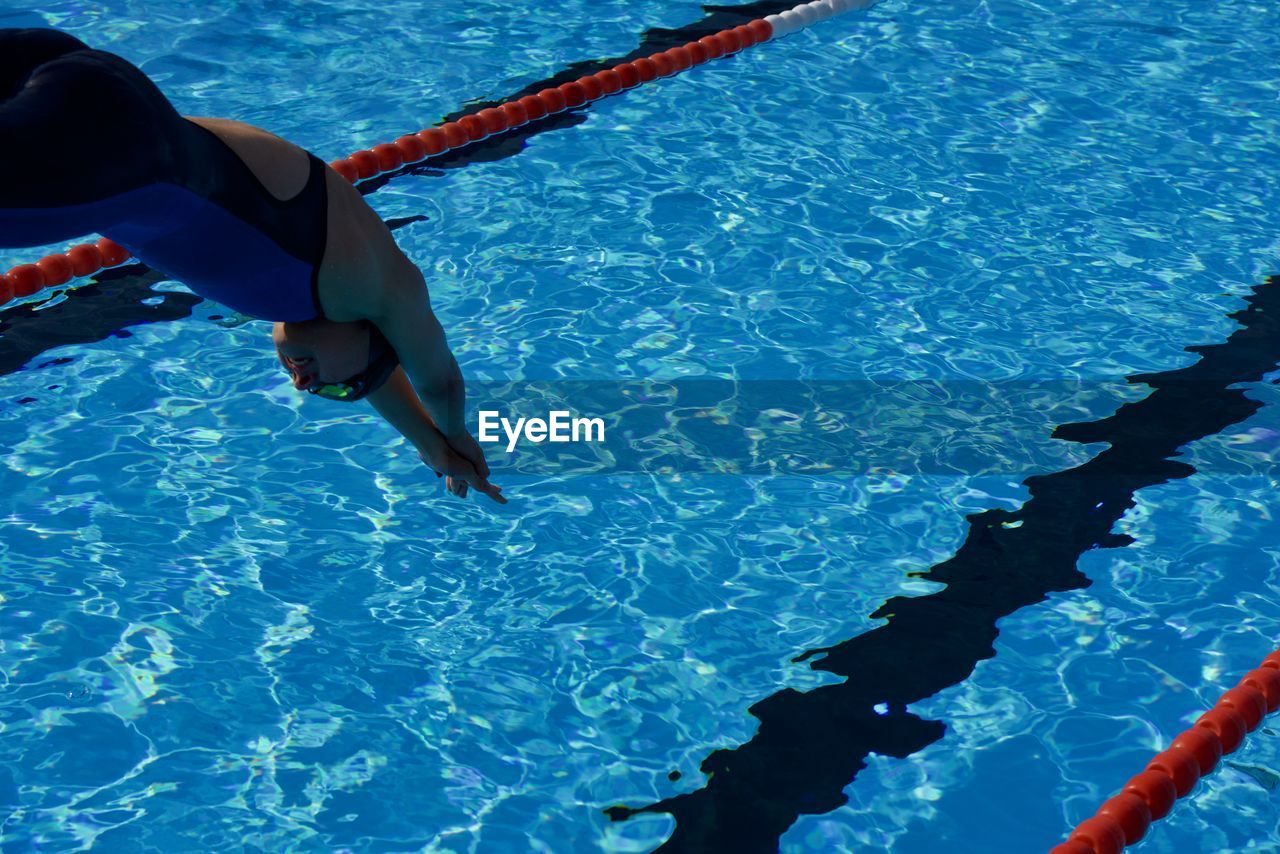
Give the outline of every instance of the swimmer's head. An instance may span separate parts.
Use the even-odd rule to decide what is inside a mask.
[[[272,336],[280,363],[291,376],[295,388],[332,399],[347,401],[358,400],[382,385],[399,363],[393,350],[375,326],[365,321],[346,323],[317,319],[303,322],[274,324]]]

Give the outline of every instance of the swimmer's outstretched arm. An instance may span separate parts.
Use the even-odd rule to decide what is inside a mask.
[[[507,503],[507,499],[501,495],[501,489],[477,474],[473,465],[454,451],[415,392],[403,368],[398,366],[388,379],[375,391],[366,396],[376,411],[417,449],[421,460],[439,474],[447,475],[447,489],[460,497],[466,497],[469,481],[477,489],[499,503]]]
[[[392,271],[383,275],[375,301],[377,305],[365,316],[375,324],[393,347],[424,406],[445,437],[453,451],[472,463],[480,477],[488,478],[489,470],[482,448],[465,426],[465,386],[459,367],[447,343],[444,331],[431,308],[427,288],[420,270],[401,254]]]
[[[470,462],[481,479],[490,474],[482,448],[465,426],[464,381],[440,323],[433,312],[422,271],[400,250],[387,226],[349,182],[331,169],[325,173],[328,184],[330,225],[324,262],[318,280],[319,296],[326,318],[336,322],[366,320],[375,324],[394,349],[413,388],[453,452]]]

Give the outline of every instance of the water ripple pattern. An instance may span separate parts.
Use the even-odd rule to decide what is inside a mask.
[[[504,473],[503,453],[490,457],[507,509],[448,499],[400,438],[368,410],[298,398],[270,352],[269,327],[205,302],[180,319],[132,326],[96,342],[52,345],[0,379],[0,842],[10,850],[648,851],[672,834],[668,815],[610,823],[606,806],[660,800],[701,787],[700,758],[750,740],[758,723],[745,709],[782,688],[807,691],[834,680],[790,659],[876,627],[871,614],[890,597],[927,595],[939,586],[910,576],[959,548],[967,515],[1023,503],[1025,471],[797,476]],[[1225,340],[1247,289],[1280,269],[1280,93],[1270,60],[1280,49],[1280,10],[1252,0],[907,3],[891,0],[591,106],[583,123],[530,137],[512,156],[400,177],[367,198],[383,218],[420,217],[395,235],[424,273],[465,375],[477,382],[679,380],[1102,382],[1191,364],[1185,345]],[[906,759],[872,756],[837,810],[803,817],[781,837],[781,851],[1044,850],[1280,637],[1275,385],[1257,384],[1258,415],[1186,450],[1202,474],[1141,492],[1122,524],[1133,546],[1085,555],[1079,566],[1095,583],[1002,619],[995,657],[911,712],[948,724],[944,738]],[[0,10],[0,26],[57,26],[140,64],[185,113],[249,120],[330,158],[430,125],[473,100],[501,96],[584,60],[634,51],[647,30],[681,27],[705,15],[696,2],[417,3],[367,0],[173,3],[52,1],[37,11]],[[1280,845],[1275,733],[1261,730],[1150,836],[1150,851],[1234,851]],[[1053,470],[1086,453],[1053,440],[1040,410],[1010,414],[1007,446]],[[0,251],[0,270],[41,253]],[[28,299],[36,319],[61,297]]]

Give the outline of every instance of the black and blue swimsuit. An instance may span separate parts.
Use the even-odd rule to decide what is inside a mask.
[[[68,34],[48,29],[0,29],[0,160],[8,173],[0,186],[0,247],[41,246],[97,233],[116,241],[140,260],[191,288],[194,292],[250,316],[266,320],[296,322],[323,317],[316,283],[327,237],[326,165],[312,154],[306,187],[290,200],[276,200],[227,144],[206,128],[182,118],[146,74],[115,54],[92,49]]]

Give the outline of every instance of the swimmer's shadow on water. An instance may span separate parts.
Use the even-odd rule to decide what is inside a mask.
[[[134,264],[98,273],[91,282],[77,286],[74,297],[7,308],[0,316],[0,376],[14,373],[29,365],[35,369],[72,362],[71,358],[57,358],[42,362],[35,361],[43,352],[62,346],[94,343],[114,337],[130,337],[127,327],[146,323],[170,321],[188,317],[203,298],[184,292],[157,292],[151,288],[168,277],[139,264]],[[22,404],[32,402],[35,398],[25,397],[15,402]]]
[[[1128,378],[1153,389],[1145,399],[1123,405],[1107,419],[1060,426],[1054,436],[1068,441],[1108,443],[1109,447],[1081,466],[1024,480],[1032,497],[1016,511],[993,509],[968,516],[969,533],[955,556],[913,576],[947,586],[927,596],[891,598],[871,616],[887,623],[856,637],[793,658],[846,680],[803,693],[787,688],[756,703],[748,711],[761,721],[756,735],[742,747],[712,751],[699,766],[709,779],[701,789],[637,808],[616,806],[605,811],[616,822],[640,813],[669,813],[677,819],[674,833],[658,850],[689,852],[777,852],[781,835],[802,815],[825,813],[847,802],[843,791],[864,767],[869,753],[902,758],[938,741],[946,731],[943,723],[915,717],[906,707],[968,679],[979,662],[994,657],[998,620],[1057,593],[1084,588],[1092,582],[1075,567],[1086,550],[1128,546],[1133,540],[1111,529],[1134,502],[1136,490],[1188,476],[1196,469],[1174,458],[1180,448],[1247,419],[1263,406],[1232,385],[1262,382],[1280,361],[1280,278],[1271,277],[1245,297],[1247,307],[1229,316],[1241,325],[1224,343],[1186,348],[1202,357],[1189,367]]]

